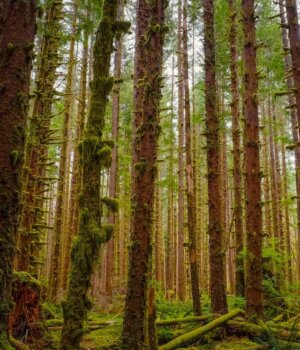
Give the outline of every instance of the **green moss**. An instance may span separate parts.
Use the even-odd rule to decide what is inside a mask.
[[[122,332],[122,326],[123,325],[119,324],[117,325],[107,326],[103,328],[89,333],[89,334],[85,335],[82,343],[83,347],[90,348],[97,350],[116,349],[120,349],[119,344],[120,337]]]
[[[0,350],[15,350],[15,348],[11,346],[11,345],[8,340],[7,335],[6,333],[0,333]]]
[[[28,43],[25,47],[26,52],[29,52],[33,50],[35,46],[35,44],[33,43]]]
[[[114,25],[114,30],[117,35],[119,34],[126,33],[128,32],[131,26],[131,22],[127,21],[116,21]]]
[[[102,144],[107,146],[111,148],[111,150],[114,146],[114,141],[110,139],[106,139],[108,140],[102,140]]]
[[[117,199],[107,197],[103,197],[101,200],[106,206],[110,211],[114,212],[114,213],[118,211],[119,203]]]
[[[97,154],[102,166],[107,168],[110,167],[112,159],[111,154],[111,149],[108,145],[104,145],[98,150]]]
[[[13,51],[15,47],[12,43],[8,43],[7,48],[7,49],[9,52]]]
[[[105,243],[112,237],[114,229],[114,225],[108,224],[104,224],[102,227],[103,233],[104,231],[103,239],[103,243]]]
[[[10,155],[11,162],[14,168],[18,163],[19,157],[19,152],[17,150],[13,150]]]
[[[29,346],[28,346],[20,341],[16,339],[11,336],[10,335],[9,341],[16,349],[21,350],[30,350]]]
[[[136,163],[134,166],[139,175],[143,175],[144,174],[146,169],[147,163],[146,161],[143,161]]]
[[[42,285],[40,281],[34,278],[30,273],[23,271],[13,272],[13,284],[19,283],[29,285],[34,288],[37,289],[41,289]]]

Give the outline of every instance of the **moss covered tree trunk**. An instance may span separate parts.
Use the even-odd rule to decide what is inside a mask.
[[[74,151],[72,171],[70,200],[69,213],[68,231],[66,235],[64,250],[64,254],[62,266],[62,276],[61,281],[63,290],[66,290],[67,286],[68,274],[70,262],[70,254],[72,239],[77,234],[79,219],[79,211],[78,194],[81,190],[81,169],[79,159],[78,145],[82,137],[84,129],[84,125],[86,109],[87,76],[88,60],[88,41],[89,36],[88,29],[85,29],[83,43],[83,52],[81,72],[80,83],[79,103],[78,107],[76,133],[74,144],[75,148]]]
[[[41,233],[45,224],[43,217],[44,194],[49,182],[46,176],[47,171],[47,167],[51,161],[48,157],[47,147],[49,143],[53,141],[54,131],[50,129],[51,114],[51,110],[55,92],[54,85],[56,78],[56,69],[59,64],[59,57],[58,52],[60,44],[60,24],[62,8],[62,1],[58,0],[49,2],[46,7],[46,11],[44,29],[44,35],[42,40],[38,72],[36,81],[34,106],[29,125],[29,135],[26,146],[26,160],[24,178],[25,186],[24,207],[22,215],[22,223],[20,228],[18,245],[19,251],[17,265],[18,270],[23,271],[36,272],[34,257],[40,249],[39,241]],[[31,270],[30,266],[35,266]]]
[[[242,193],[241,195],[242,185],[241,158],[240,122],[239,107],[239,93],[238,70],[237,32],[237,9],[235,0],[229,0],[230,20],[230,30],[229,34],[230,46],[230,50],[231,86],[231,90],[232,98],[231,102],[232,124],[233,159],[233,171],[234,193],[234,211],[235,237],[235,273],[236,295],[243,296],[245,291],[244,268],[244,262],[241,253],[243,249],[243,227],[242,214],[243,216],[242,207]]]
[[[188,37],[187,8],[187,0],[185,0],[183,8],[183,33],[182,37],[183,49],[183,65],[184,87],[184,91],[185,95],[184,99],[185,121],[185,139],[186,161],[186,186],[188,221],[188,227],[189,243],[188,248],[190,268],[191,284],[193,307],[193,311],[195,315],[201,315],[201,300],[198,264],[196,232],[196,201],[194,187],[195,182],[194,179],[194,170],[192,160],[192,142],[191,119],[190,97],[189,86],[189,74],[188,51]]]
[[[13,262],[16,250],[16,239],[20,221],[21,207],[22,175],[22,168],[24,159],[25,137],[25,131],[28,109],[28,100],[32,59],[32,51],[34,46],[36,1],[18,1],[5,0],[1,2],[0,17],[0,129],[0,277],[0,349],[12,349],[8,342],[8,316],[12,308],[11,295]]]
[[[220,123],[216,108],[217,104],[215,49],[214,16],[214,0],[204,0],[204,42],[205,64],[205,96],[206,118],[207,156],[208,182],[208,200],[209,222],[209,250],[210,272],[210,290],[212,302],[212,311],[215,313],[227,313],[227,304],[224,279],[225,273],[225,255],[223,243],[223,233],[221,203],[220,172],[220,139],[219,135]]]
[[[242,0],[243,23],[244,43],[244,98],[243,105],[245,117],[245,170],[246,174],[245,181],[246,211],[246,247],[247,251],[246,260],[246,312],[249,319],[255,318],[259,319],[263,317],[262,265],[262,221],[261,198],[261,181],[260,166],[259,143],[259,121],[258,116],[257,93],[258,82],[257,78],[256,55],[255,7],[254,0]]]
[[[132,212],[130,254],[130,260],[122,338],[122,348],[128,350],[149,349],[147,308],[148,288],[148,281],[150,273],[150,264],[152,248],[151,242],[153,227],[153,209],[155,189],[157,150],[159,130],[159,105],[161,94],[164,30],[164,12],[166,4],[164,0],[139,0],[137,10],[137,19],[136,42],[134,88],[134,115],[133,128],[134,132],[132,160],[133,167],[132,172],[132,189],[131,208]]]
[[[108,96],[115,80],[109,74],[111,55],[113,51],[113,42],[116,32],[126,30],[128,25],[122,22],[116,22],[117,0],[105,0],[103,7],[102,18],[98,27],[94,47],[93,80],[91,84],[91,93],[89,115],[83,139],[79,146],[82,168],[82,190],[79,202],[80,213],[79,226],[79,231],[71,251],[71,269],[66,299],[63,305],[63,312],[64,322],[60,345],[60,349],[67,350],[74,350],[79,349],[81,340],[84,320],[90,305],[87,294],[90,284],[94,264],[98,256],[100,246],[111,237],[113,229],[112,225],[101,225],[102,203],[115,210],[115,204],[113,200],[100,197],[101,189],[100,174],[102,169],[109,167],[111,162],[111,150],[113,142],[102,138]]]
[[[53,230],[53,245],[51,257],[50,274],[48,294],[50,300],[55,301],[58,293],[60,274],[60,265],[62,266],[60,259],[62,253],[61,248],[64,236],[64,222],[67,218],[67,204],[65,198],[65,192],[67,192],[67,173],[69,142],[70,125],[71,119],[73,100],[73,93],[75,56],[75,39],[77,27],[77,5],[76,0],[73,3],[73,11],[69,53],[67,69],[64,108],[65,109],[64,114],[62,132],[62,143],[60,151],[60,159],[58,175],[58,182],[56,200],[55,220]],[[69,236],[69,232],[65,234]]]
[[[116,51],[114,57],[114,73],[115,83],[113,88],[112,101],[112,138],[115,144],[112,150],[112,162],[109,177],[109,195],[112,199],[117,197],[118,162],[118,148],[119,126],[120,102],[120,95],[122,62],[123,44],[123,36],[117,36],[115,44]],[[113,290],[114,259],[115,236],[112,236],[107,245],[106,256],[105,283],[105,291],[108,298],[111,298]],[[119,0],[117,15],[117,20],[122,20],[124,16],[124,5],[123,0]],[[115,225],[116,220],[116,216],[114,213],[110,213],[108,220],[109,224]]]

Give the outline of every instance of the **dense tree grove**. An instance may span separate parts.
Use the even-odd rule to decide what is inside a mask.
[[[297,0],[206,0],[199,2],[192,0],[70,0],[0,0],[0,349],[41,350],[117,349],[130,350],[207,349],[300,349],[300,33]]]

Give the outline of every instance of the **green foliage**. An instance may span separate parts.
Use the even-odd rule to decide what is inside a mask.
[[[5,333],[0,333],[0,349],[3,350],[15,350],[15,348],[11,346],[10,342],[8,341],[7,334]]]
[[[114,213],[116,213],[118,211],[119,205],[119,201],[116,199],[107,197],[103,197],[101,200],[106,206],[108,209]]]
[[[40,281],[34,278],[30,273],[23,271],[16,271],[18,272],[13,272],[13,277],[12,275],[13,283],[14,284],[24,284],[28,285],[32,288],[37,289],[41,289],[42,286]]]
[[[114,229],[114,225],[110,224],[103,224],[102,227],[102,229],[104,233],[105,234],[101,236],[103,236],[102,243],[105,243],[112,237]]]
[[[98,150],[97,155],[99,157],[99,161],[100,161],[102,166],[106,168],[109,168],[111,164],[112,159],[111,154],[111,149],[109,146],[105,145],[104,145]]]
[[[42,304],[43,319],[47,320],[54,319],[61,319],[62,317],[61,309],[58,305],[46,302]]]

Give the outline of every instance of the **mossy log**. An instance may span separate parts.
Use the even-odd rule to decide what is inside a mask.
[[[276,323],[272,322],[267,322],[267,325],[272,328],[286,330],[295,332],[300,333],[300,326],[299,326],[296,324],[290,324],[286,322]]]
[[[85,324],[85,329],[89,331],[94,331],[102,328],[106,326],[116,326],[121,324],[114,321],[105,321],[97,322],[93,321],[95,322],[87,322],[86,326]],[[61,320],[56,320],[48,320],[46,321],[47,327],[50,330],[60,330],[62,329],[63,321]],[[50,322],[53,321],[55,322]]]
[[[194,330],[176,338],[168,343],[160,347],[159,350],[166,350],[177,349],[177,348],[192,344],[214,329],[223,325],[238,315],[244,314],[244,311],[239,308],[219,317],[211,322]]]
[[[18,350],[30,350],[29,346],[16,339],[11,336],[9,338],[10,345],[11,343],[15,349]]]
[[[241,322],[234,320],[228,322],[227,326],[233,333],[246,334],[251,336],[255,336],[268,339],[271,333],[275,337],[284,340],[296,340],[294,339],[300,340],[300,332],[294,331],[293,329],[289,330],[280,328],[276,328],[266,324],[259,325],[251,323],[245,322]],[[300,341],[298,344],[298,348],[300,348]]]
[[[213,318],[213,314],[209,314],[209,315],[198,316],[184,317],[185,318],[172,319],[162,320],[156,321],[156,325],[159,326],[167,326],[180,324],[185,323],[200,322],[209,320]]]

